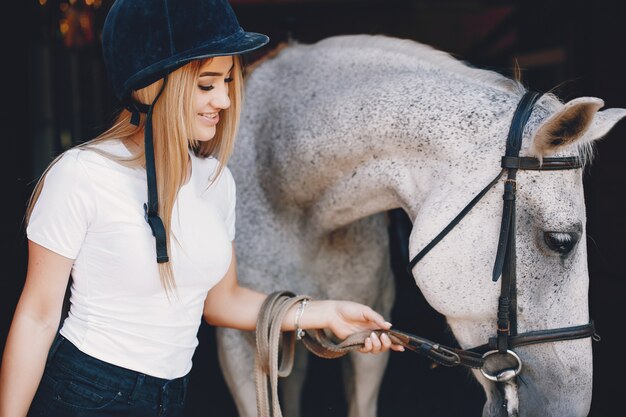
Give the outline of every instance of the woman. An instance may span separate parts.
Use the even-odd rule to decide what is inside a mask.
[[[26,281],[7,339],[0,377],[0,416],[153,416],[182,416],[186,389],[201,318],[213,325],[252,330],[265,295],[237,285],[235,249],[235,183],[226,165],[231,151],[241,104],[241,66],[238,55],[267,44],[267,36],[243,31],[226,0],[116,0],[107,17],[102,35],[104,59],[115,93],[125,107],[111,128],[99,137],[62,154],[50,166],[35,189],[26,217],[29,257]],[[326,300],[300,304],[287,314],[281,329],[327,328],[341,338],[362,330],[391,327],[382,317],[367,306],[351,302]],[[360,351],[376,353],[401,347],[373,333]],[[57,333],[68,276],[72,276],[69,315]]]

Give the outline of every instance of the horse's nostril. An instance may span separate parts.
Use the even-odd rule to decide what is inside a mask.
[[[560,254],[566,254],[570,252],[576,244],[578,240],[578,234],[573,232],[544,232],[544,240],[549,249],[556,252]]]

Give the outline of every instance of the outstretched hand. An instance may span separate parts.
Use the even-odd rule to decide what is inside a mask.
[[[391,323],[387,322],[382,315],[365,305],[356,302],[328,300],[320,302],[328,313],[328,327],[339,339],[344,339],[353,334],[364,331],[382,329],[387,330],[391,327]],[[387,335],[383,333],[380,337],[373,331],[370,337],[366,338],[363,347],[358,350],[363,353],[378,353],[385,352],[389,350],[400,351],[404,351],[404,346],[393,344]]]

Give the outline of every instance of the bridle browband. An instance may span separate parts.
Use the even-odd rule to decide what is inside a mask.
[[[462,365],[480,369],[484,376],[490,380],[500,382],[508,381],[521,371],[522,361],[512,349],[522,346],[591,337],[598,341],[593,321],[583,325],[528,332],[517,334],[516,256],[515,247],[515,222],[516,176],[518,170],[538,170],[547,171],[577,169],[582,167],[579,157],[547,157],[540,160],[534,157],[519,157],[524,127],[532,112],[534,105],[543,94],[531,91],[526,93],[519,102],[513,117],[507,139],[506,152],[501,161],[502,171],[470,201],[458,215],[428,244],[409,262],[408,271],[412,274],[413,267],[434,247],[440,242],[503,176],[507,171],[507,177],[504,184],[503,203],[503,211],[496,257],[492,277],[494,283],[502,276],[497,318],[497,332],[495,337],[489,339],[488,343],[474,348],[465,350],[446,347],[406,333],[406,344],[413,347],[415,351],[425,355],[435,362],[448,366]],[[512,357],[516,363],[514,367],[491,373],[484,368],[487,358],[496,354],[503,354]],[[403,332],[396,331],[401,337]]]

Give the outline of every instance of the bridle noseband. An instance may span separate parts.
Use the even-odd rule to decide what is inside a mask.
[[[518,334],[517,329],[516,261],[515,232],[516,175],[518,170],[541,170],[545,171],[579,169],[582,165],[579,157],[547,157],[540,160],[534,157],[519,157],[524,127],[532,112],[534,104],[538,101],[542,94],[535,92],[527,92],[520,101],[513,116],[506,144],[506,152],[501,161],[502,170],[486,187],[481,190],[459,214],[427,245],[409,262],[408,269],[411,274],[414,266],[454,228],[461,220],[500,179],[507,171],[507,177],[504,184],[503,203],[503,211],[496,257],[492,278],[495,283],[501,276],[501,291],[498,304],[496,336],[489,339],[488,343],[471,349],[464,350],[445,347],[426,340],[421,340],[407,333],[408,343],[413,345],[418,352],[441,364],[449,366],[462,365],[479,369],[487,379],[498,382],[505,382],[515,377],[522,370],[522,361],[512,349],[522,346],[539,343],[545,343],[591,337],[597,339],[593,321],[583,325],[546,330],[534,331]],[[489,357],[502,353],[513,359],[515,366],[494,372],[486,370],[485,365]]]

